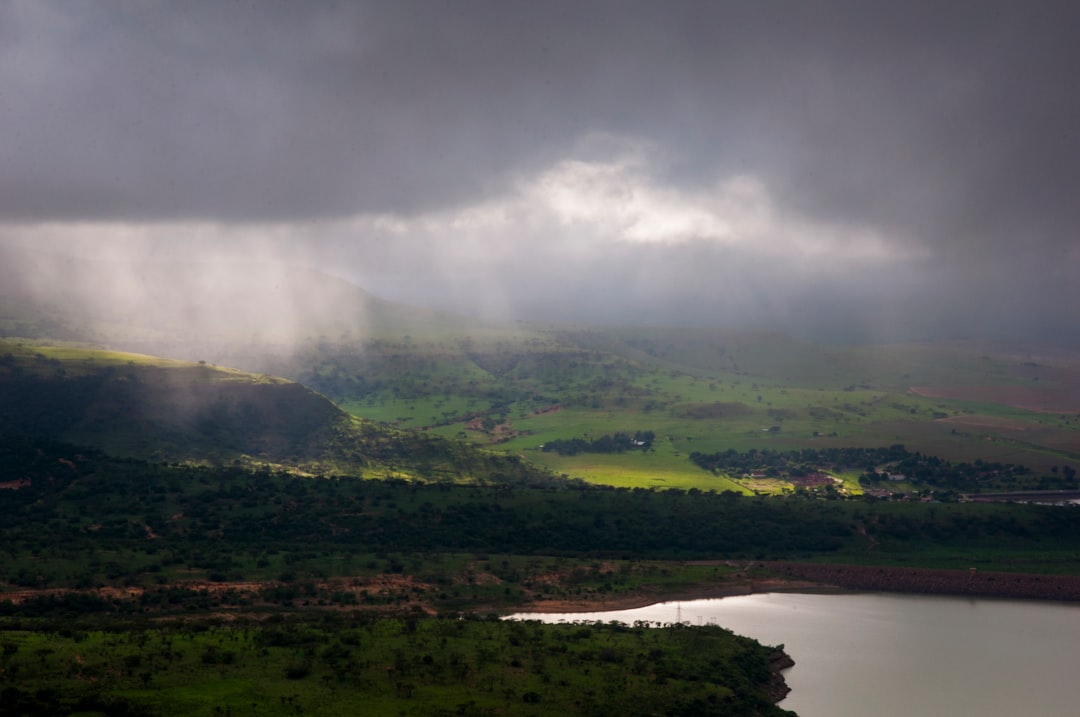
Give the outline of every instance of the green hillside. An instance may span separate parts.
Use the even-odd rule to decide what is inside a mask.
[[[310,473],[417,478],[427,480],[542,480],[540,473],[521,464],[518,459],[487,454],[474,448],[435,437],[397,431],[347,414],[318,393],[292,381],[210,365],[74,346],[47,346],[3,340],[0,345],[0,434],[48,438],[96,447],[115,455],[151,460],[280,467]]]
[[[973,343],[824,347],[777,334],[696,329],[585,329],[522,324],[454,339],[421,335],[315,342],[263,367],[316,388],[351,413],[403,429],[453,437],[531,460],[561,474],[613,485],[778,491],[782,486],[705,473],[688,461],[694,452],[790,450],[906,445],[909,449],[959,462],[983,461],[1022,464],[1053,477],[1053,468],[1080,464],[1080,364],[1075,353]],[[566,455],[542,449],[553,441],[587,440],[646,431],[656,435],[648,450]],[[857,488],[856,475],[838,476]]]
[[[559,474],[611,485],[776,492],[793,486],[705,472],[688,459],[693,453],[812,450],[897,445],[957,462],[1023,463],[1050,480],[1063,468],[1080,466],[1080,353],[1071,349],[969,342],[826,346],[774,332],[680,327],[599,327],[487,322],[385,301],[344,280],[306,269],[265,264],[191,264],[113,263],[8,250],[0,264],[0,335],[91,341],[111,348],[231,366],[290,379],[315,390],[349,413],[418,441],[420,436],[462,440]],[[234,414],[232,427],[214,436],[210,420],[198,434],[180,432],[180,451],[165,449],[160,431],[152,453],[131,430],[120,431],[127,443],[109,447],[161,458],[198,446],[212,455],[223,437],[247,436],[220,453],[296,463],[309,453],[284,426],[248,431]],[[590,441],[640,431],[656,435],[647,450],[569,455],[541,448],[556,441]],[[64,436],[81,441],[94,424],[92,415],[66,425]],[[169,412],[145,418],[153,425],[169,425]],[[261,411],[258,391],[249,391],[248,404]],[[836,476],[857,491],[856,474]],[[162,393],[156,405],[166,406],[177,397]]]

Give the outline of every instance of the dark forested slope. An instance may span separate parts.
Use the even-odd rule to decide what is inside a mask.
[[[191,461],[216,464],[269,465],[315,473],[418,478],[428,480],[544,480],[544,475],[512,457],[494,455],[432,436],[407,434],[347,415],[322,396],[296,382],[207,365],[81,348],[37,346],[7,342],[0,344],[0,435],[64,440],[101,448],[115,455],[162,461]]]

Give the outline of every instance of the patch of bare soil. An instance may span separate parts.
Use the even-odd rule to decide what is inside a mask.
[[[387,574],[366,578],[339,578],[322,580],[313,583],[318,591],[376,595],[382,596],[426,593],[432,590],[432,586],[410,576]],[[30,599],[71,594],[93,594],[106,599],[132,599],[140,597],[148,589],[135,586],[121,587],[110,586],[86,590],[61,588],[23,589],[6,592],[0,591],[0,599],[18,604]],[[154,590],[180,589],[213,594],[234,593],[245,595],[254,595],[264,588],[283,585],[278,581],[232,581],[212,582],[200,580],[183,580],[163,585],[155,586]]]
[[[213,582],[197,581],[175,583],[168,586],[178,588],[197,591],[205,591],[212,594],[222,593],[231,591],[243,593],[256,592],[262,588],[269,584],[256,581],[246,581],[242,582],[236,581]]]
[[[0,600],[10,601],[16,605],[28,599],[39,597],[56,596],[67,594],[76,591],[65,589],[29,589],[25,590],[17,590],[9,592],[0,592]]]
[[[497,576],[491,573],[480,571],[468,571],[461,575],[455,576],[453,583],[459,585],[467,584],[470,585],[495,585],[502,584],[504,581]]]
[[[348,578],[335,578],[316,581],[315,585],[318,590],[337,591],[357,594],[365,592],[369,594],[392,594],[413,591],[426,591],[431,589],[430,585],[422,582],[410,576],[401,574],[383,574],[367,578],[354,577]]]

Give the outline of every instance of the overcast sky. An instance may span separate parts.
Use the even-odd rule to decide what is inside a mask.
[[[249,256],[309,264],[351,279],[381,296],[475,313],[537,319],[690,323],[897,336],[1080,336],[1080,91],[1079,5],[1072,2],[814,2],[588,2],[201,2],[0,0],[0,242],[142,258]]]

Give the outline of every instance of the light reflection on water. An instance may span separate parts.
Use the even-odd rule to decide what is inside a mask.
[[[1048,602],[873,594],[851,595],[812,595],[777,593],[654,605],[637,609],[609,612],[550,614],[519,614],[512,617],[550,621],[594,620],[649,621],[664,623],[717,624],[767,644],[782,644],[797,663],[783,674],[793,691],[781,705],[805,717],[932,717],[1014,717],[1021,715],[1073,717],[1080,713],[1075,682],[1076,647],[1080,644],[1080,606]]]

